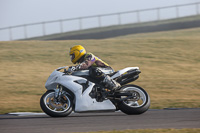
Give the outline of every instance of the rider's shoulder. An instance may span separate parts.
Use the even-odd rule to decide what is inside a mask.
[[[87,58],[90,57],[94,57],[95,55],[89,52],[88,54],[87,52],[85,57]]]
[[[89,52],[85,54],[87,55],[85,56],[89,55],[87,56],[91,55],[95,55],[93,53]]]
[[[85,60],[95,60],[96,58],[94,54],[90,53],[86,53],[85,58]]]

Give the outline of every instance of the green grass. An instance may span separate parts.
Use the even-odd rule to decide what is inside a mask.
[[[86,132],[89,133],[199,133],[200,131],[200,129],[139,129],[135,130],[126,130],[116,131],[118,130],[110,131],[106,131],[90,132]]]
[[[142,87],[150,94],[151,100],[151,108],[158,108],[181,107],[196,108],[200,108],[200,81],[200,42],[200,28],[195,29],[181,30],[173,31],[141,34],[101,40],[81,40],[59,41],[20,41],[0,42],[0,95],[1,99],[0,104],[1,108],[0,113],[16,112],[21,111],[30,111],[39,112],[41,111],[39,101],[42,94],[46,91],[44,87],[46,81],[51,72],[58,67],[68,65],[72,65],[68,53],[70,47],[77,44],[83,45],[86,49],[86,50],[95,54],[108,63],[116,70],[131,66],[139,66],[142,72],[139,79],[133,83]]]

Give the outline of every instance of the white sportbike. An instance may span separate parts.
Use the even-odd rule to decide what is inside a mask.
[[[130,84],[126,84],[138,79],[140,71],[138,67],[128,67],[124,69],[114,72],[110,70],[101,70],[106,74],[107,74],[114,80],[118,82],[121,86],[121,88],[117,90],[110,90],[106,88],[93,79],[89,75],[89,70],[83,70],[70,73],[65,69],[67,67],[61,67],[52,72],[52,73],[49,77],[45,85],[47,91],[42,96],[40,100],[40,105],[43,111],[48,115],[54,117],[63,117],[67,116],[72,113],[72,111],[79,113],[80,112],[114,111],[120,110],[126,114],[130,115],[141,114],[147,111],[150,105],[150,98],[146,91],[142,88],[138,86]]]

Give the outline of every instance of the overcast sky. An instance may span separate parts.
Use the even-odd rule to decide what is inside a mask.
[[[200,2],[200,0],[0,0],[0,28],[24,24],[39,22],[61,19],[80,17],[94,15],[110,13],[114,13],[118,12],[129,11],[140,9],[144,9],[156,7],[160,7],[174,5],[184,4],[189,3]]]

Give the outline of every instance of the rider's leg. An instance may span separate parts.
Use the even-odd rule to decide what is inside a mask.
[[[96,78],[94,79],[100,80],[100,84],[101,83],[107,88],[113,90],[119,89],[120,88],[120,84],[118,83],[114,80],[110,78],[111,77],[102,72],[99,68],[95,67],[91,67],[89,72],[91,77]]]
[[[119,89],[120,88],[120,84],[118,83],[114,80],[109,77],[111,76],[106,75],[102,82],[105,86],[107,88],[113,90]]]

